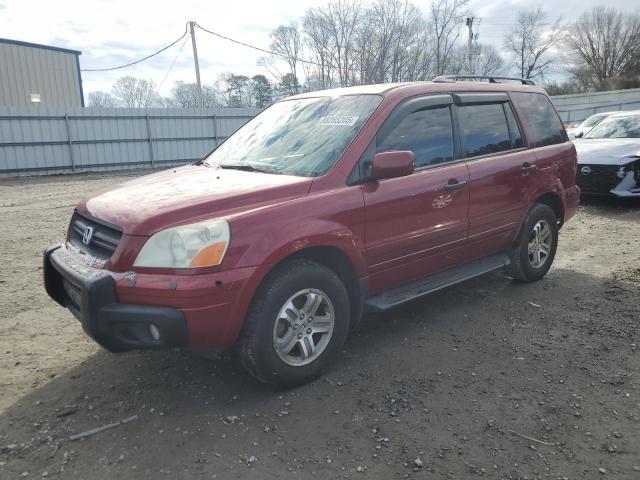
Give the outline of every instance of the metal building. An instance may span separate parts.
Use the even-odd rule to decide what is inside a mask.
[[[19,41],[0,38],[0,107],[13,107],[40,106],[50,108],[61,108],[80,107],[84,106],[79,60],[80,51]]]

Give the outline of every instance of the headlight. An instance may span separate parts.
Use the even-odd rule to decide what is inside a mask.
[[[226,252],[230,239],[230,230],[227,220],[211,220],[193,224],[171,228],[158,232],[148,239],[134,262],[134,266],[139,267],[174,268],[193,268],[219,265],[222,261]]]

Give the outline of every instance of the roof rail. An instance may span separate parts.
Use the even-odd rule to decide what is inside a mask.
[[[440,83],[447,83],[468,80],[488,80],[489,83],[503,83],[504,80],[509,81],[515,81],[519,82],[524,85],[535,85],[535,82],[533,80],[521,78],[513,77],[489,76],[460,75],[443,75],[437,77],[433,79],[433,82]]]

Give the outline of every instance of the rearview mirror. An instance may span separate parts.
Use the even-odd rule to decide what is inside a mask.
[[[383,179],[400,177],[409,175],[415,171],[415,160],[413,152],[409,151],[388,151],[375,154],[373,159],[372,168],[372,176],[377,179]]]

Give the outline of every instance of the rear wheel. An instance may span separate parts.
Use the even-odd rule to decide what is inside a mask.
[[[317,377],[328,365],[345,341],[349,328],[349,298],[345,288],[339,277],[331,269],[312,261],[300,259],[286,262],[271,273],[257,292],[247,317],[238,344],[238,352],[242,364],[253,376],[264,382],[284,386],[293,386],[307,382]]]
[[[549,206],[542,204],[536,204],[528,213],[523,225],[518,244],[512,251],[510,257],[511,263],[507,268],[507,273],[516,280],[526,282],[532,282],[541,279],[549,270],[553,262],[557,248],[558,236],[558,223],[554,212]]]

